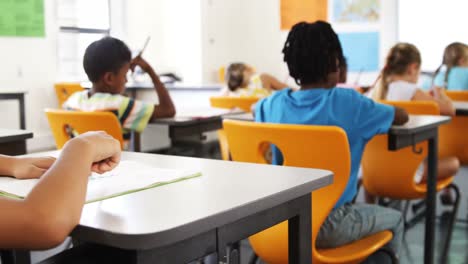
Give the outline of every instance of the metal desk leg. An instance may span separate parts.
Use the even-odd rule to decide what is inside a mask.
[[[24,94],[20,94],[18,99],[19,103],[20,119],[20,128],[24,130],[25,128],[26,130],[25,110],[25,105],[24,98]]]
[[[429,139],[428,154],[428,168],[427,189],[426,210],[425,237],[424,263],[428,264],[432,264],[434,261],[434,251],[435,229],[436,196],[437,166],[437,156],[438,150],[437,146],[438,136],[437,130],[433,138]]]
[[[302,204],[300,214],[290,219],[288,223],[289,241],[289,263],[311,264],[312,252],[312,243],[311,239],[312,235],[311,222],[311,195],[309,194],[301,198]]]

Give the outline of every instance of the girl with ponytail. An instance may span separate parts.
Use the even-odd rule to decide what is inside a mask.
[[[434,75],[433,85],[440,86],[450,90],[468,90],[468,45],[458,42],[454,42],[447,46],[445,49],[442,63],[436,71]]]
[[[442,115],[455,115],[455,110],[451,101],[445,94],[443,88],[439,87],[434,87],[430,93],[426,93],[417,86],[418,79],[420,74],[421,57],[417,48],[413,45],[409,43],[398,43],[390,50],[386,60],[386,64],[381,73],[379,81],[372,95],[373,100],[406,101],[435,101],[439,106]],[[456,174],[459,169],[459,160],[455,157],[448,157],[439,160],[438,169],[438,179],[450,177]],[[418,170],[415,181],[422,183],[426,181],[427,175],[427,166],[425,161]],[[450,193],[444,192],[441,198],[444,203],[451,203],[451,198]]]

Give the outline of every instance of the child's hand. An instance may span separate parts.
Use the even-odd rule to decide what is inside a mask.
[[[103,173],[109,171],[113,169],[117,166],[120,161],[121,149],[120,142],[111,136],[106,133],[102,131],[96,132],[88,132],[81,135],[71,140],[67,145],[71,145],[68,147],[75,147],[79,148],[83,146],[89,147],[92,161],[93,162],[91,168],[92,171],[98,173]]]
[[[130,63],[130,68],[132,71],[132,72],[134,71],[136,66],[138,66],[144,71],[147,73],[149,73],[154,70],[153,69],[149,63],[140,56],[136,56]]]
[[[56,159],[52,157],[28,158],[23,158],[15,158],[13,164],[12,163],[13,168],[12,173],[15,178],[20,179],[28,179],[39,178],[52,166]]]

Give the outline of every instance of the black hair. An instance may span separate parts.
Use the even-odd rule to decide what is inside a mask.
[[[301,22],[293,26],[288,36],[283,49],[284,60],[287,64],[291,76],[298,85],[325,81],[328,81],[328,74],[338,71],[337,64],[337,59],[339,62],[343,61],[343,54],[341,45],[337,35],[333,30],[329,23],[322,21],[318,21],[314,23]]]
[[[90,44],[86,49],[83,61],[83,67],[88,77],[91,82],[96,82],[107,72],[117,73],[125,64],[131,62],[131,52],[126,44],[122,41],[118,39],[110,37],[105,37]]]
[[[234,92],[236,90],[241,87],[244,82],[244,71],[246,70],[247,66],[243,63],[232,63],[228,66],[226,74],[227,83],[229,90]]]

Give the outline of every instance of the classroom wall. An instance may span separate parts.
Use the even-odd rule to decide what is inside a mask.
[[[126,7],[127,12],[126,37],[125,39],[132,49],[141,49],[147,36],[151,36],[151,40],[143,56],[160,72],[175,72],[184,78],[184,81],[192,83],[201,83],[202,62],[201,43],[201,7],[199,1],[187,0],[134,0],[127,2]]]
[[[216,72],[219,67],[233,61],[244,61],[256,67],[257,70],[270,73],[283,81],[287,79],[289,84],[295,85],[293,80],[288,79],[288,72],[283,60],[281,50],[289,32],[280,30],[280,8],[279,1],[265,0],[239,0],[235,1],[215,0],[202,0],[203,62],[203,80],[209,82],[216,81]],[[387,51],[397,40],[397,21],[398,17],[397,8],[398,1],[382,1],[382,18],[380,24],[367,29],[379,30],[381,34],[380,61],[382,66]],[[378,73],[363,73],[359,80],[366,85],[373,82]],[[335,30],[354,31],[359,27],[334,25]],[[356,74],[352,72],[349,76],[350,80],[354,80]]]
[[[46,38],[26,38],[0,37],[0,57],[2,61],[0,64],[0,91],[13,90],[24,90],[28,92],[26,99],[26,123],[27,129],[34,132],[34,139],[28,140],[28,149],[31,150],[49,148],[55,144],[50,133],[43,109],[49,107],[54,107],[56,103],[55,95],[52,89],[56,76],[56,38],[57,30],[55,24],[55,9],[54,0],[45,0],[46,34]],[[11,128],[19,128],[19,119],[18,104],[15,102],[0,101],[0,112],[2,127]]]

